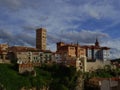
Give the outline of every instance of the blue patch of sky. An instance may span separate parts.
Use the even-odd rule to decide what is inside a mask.
[[[89,2],[87,1],[89,0],[66,0],[67,3],[77,6],[82,5]]]
[[[81,29],[90,30],[100,30],[104,29],[107,25],[111,24],[111,21],[110,20],[100,19],[101,20],[97,19],[90,18],[90,19],[82,22],[80,26]]]
[[[10,11],[4,8],[0,8],[0,13],[1,11],[0,18],[2,19],[0,19],[2,23],[0,24],[3,25],[9,25],[7,26],[12,25],[22,24],[23,22],[23,21],[16,18],[14,16],[13,12]]]
[[[109,28],[108,28],[102,32],[108,33],[110,37],[115,38],[120,38],[120,24],[117,25]]]
[[[13,16],[8,15],[10,14],[4,14],[4,13],[0,15],[2,23],[4,24],[2,25],[20,25],[24,23],[23,20],[13,18],[15,17]]]

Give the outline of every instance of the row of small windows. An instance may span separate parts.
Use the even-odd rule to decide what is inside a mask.
[[[75,48],[74,47],[70,47],[70,49],[74,50]]]

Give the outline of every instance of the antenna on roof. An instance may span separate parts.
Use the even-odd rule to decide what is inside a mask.
[[[40,19],[42,20],[40,26],[41,28],[45,27],[45,29],[47,25],[45,24],[43,24],[45,20],[46,22],[48,19],[48,15],[47,17],[45,16],[44,18],[44,16]]]

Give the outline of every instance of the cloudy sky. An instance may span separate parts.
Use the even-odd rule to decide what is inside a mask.
[[[120,57],[120,53],[119,55],[120,49],[120,30],[119,32],[120,26],[120,0],[0,0],[0,43],[8,43],[11,45],[16,45],[31,46],[35,47],[35,30],[38,28],[43,27],[47,29],[47,42],[48,48],[52,49],[50,50],[55,50],[56,45],[54,44],[59,41],[63,41],[69,43],[76,43],[78,40],[79,44],[93,44],[95,41],[96,36],[99,39],[101,46],[108,46],[112,49],[111,53],[113,53],[115,58],[116,57]]]

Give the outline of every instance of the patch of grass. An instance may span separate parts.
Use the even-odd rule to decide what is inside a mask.
[[[55,89],[64,90],[71,90],[75,87],[76,77],[77,77],[76,73],[75,68],[71,67],[67,67],[55,64],[48,66],[50,65],[44,65],[41,67],[39,67],[35,68],[36,76],[37,77],[35,77],[28,73],[28,75],[22,75],[18,73],[17,68],[15,65],[11,64],[0,64],[0,86],[1,84],[0,89],[3,84],[3,87],[7,90],[19,90],[23,87],[29,88],[33,87],[37,87],[35,88],[39,89],[43,87],[49,87],[50,89],[51,90],[57,90]],[[62,87],[60,88],[58,87]]]

